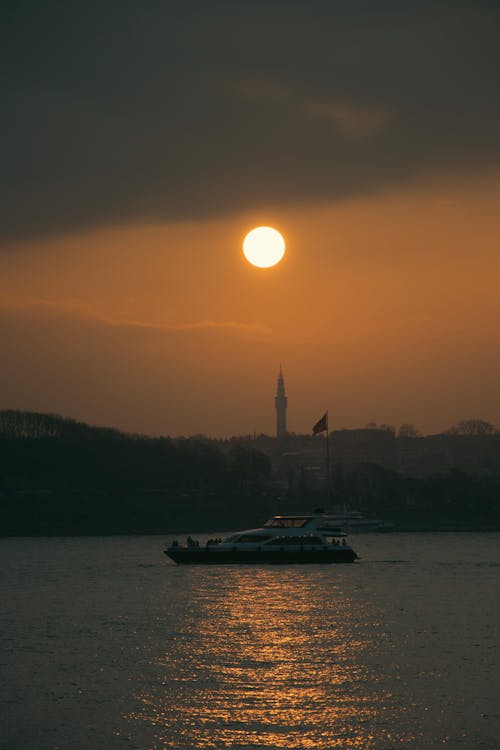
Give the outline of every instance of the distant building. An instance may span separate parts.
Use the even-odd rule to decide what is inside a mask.
[[[285,390],[284,380],[281,365],[277,381],[277,391],[275,399],[276,417],[276,436],[279,441],[283,441],[286,437],[286,420],[287,398]]]

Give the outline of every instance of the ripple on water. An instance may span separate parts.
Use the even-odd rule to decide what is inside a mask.
[[[198,748],[230,749],[275,748],[362,748],[366,750],[464,748],[497,749],[500,726],[496,697],[500,692],[498,635],[500,567],[498,535],[397,535],[355,539],[363,560],[352,566],[241,567],[200,569],[173,566],[162,559],[162,540],[154,537],[56,540],[3,540],[2,545],[2,600],[10,606],[0,609],[0,643],[3,649],[0,699],[3,719],[0,747],[4,750],[122,747],[156,750]]]

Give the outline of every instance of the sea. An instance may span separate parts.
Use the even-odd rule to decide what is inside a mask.
[[[228,566],[206,567],[175,566],[163,553],[167,536],[12,538],[0,539],[0,750],[122,750],[269,749],[318,750],[338,748],[372,750],[448,748],[496,750],[500,749],[500,533],[401,533],[356,535],[349,539],[361,558],[352,565]]]

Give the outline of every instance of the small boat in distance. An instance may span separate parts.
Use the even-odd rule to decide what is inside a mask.
[[[183,545],[175,541],[163,552],[177,564],[229,564],[233,563],[248,564],[270,563],[275,564],[308,563],[351,563],[359,557],[346,541],[346,534],[340,529],[329,522],[329,516],[322,514],[304,514],[300,515],[276,515],[266,522],[263,527],[236,532],[223,540],[209,540],[206,544],[202,545],[188,537],[187,545]]]
[[[340,528],[346,533],[366,533],[389,532],[395,529],[394,523],[380,519],[368,518],[358,511],[343,509],[335,509],[328,513],[329,522]]]

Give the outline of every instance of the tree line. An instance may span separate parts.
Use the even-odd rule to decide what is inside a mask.
[[[273,469],[270,455],[248,442],[210,440],[200,437],[178,439],[129,434],[108,428],[96,427],[55,415],[6,410],[0,412],[0,534],[73,533],[126,533],[201,526],[211,529],[256,525],[275,512],[303,512],[325,504],[325,491],[303,483],[287,484]],[[408,525],[440,519],[444,526],[451,518],[488,525],[500,520],[500,472],[474,476],[454,469],[431,476],[414,478],[373,463],[362,463],[347,471],[340,462],[334,461],[332,467],[332,502]]]
[[[16,476],[36,480],[42,485],[52,482],[85,488],[128,489],[134,488],[149,489],[163,487],[171,488],[176,487],[188,488],[234,486],[247,481],[250,475],[259,480],[270,474],[270,459],[261,452],[245,448],[236,444],[226,453],[220,450],[216,443],[202,438],[155,438],[142,435],[124,433],[114,429],[97,427],[54,415],[9,410],[0,412],[0,482]]]

